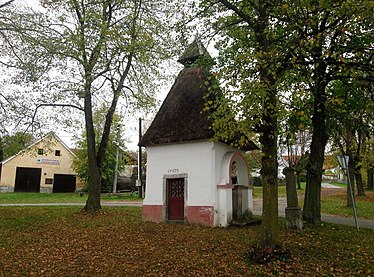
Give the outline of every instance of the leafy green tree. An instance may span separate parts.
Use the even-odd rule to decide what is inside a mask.
[[[245,155],[250,172],[259,171],[260,171],[261,167],[261,161],[262,155],[261,151],[257,150],[255,150],[248,153],[245,154]]]
[[[116,155],[117,143],[122,150],[125,148],[123,140],[120,140],[118,144],[117,139],[117,128],[111,128],[108,143],[108,147],[104,157],[103,168],[101,174],[101,190],[107,190],[111,191],[113,184],[114,174],[116,159]],[[87,152],[87,141],[85,137],[85,133],[83,133],[81,137],[77,139],[76,143],[79,150],[73,162],[73,167],[76,172],[78,177],[85,182],[86,186],[87,186],[89,179],[88,157]],[[100,133],[104,127],[105,119],[103,113],[106,109],[104,108],[94,112],[94,119],[95,132]],[[124,166],[124,160],[120,158],[118,161],[118,171],[122,170]],[[113,126],[118,126],[119,118],[115,116],[113,122]],[[100,141],[96,141],[96,145],[98,145]]]
[[[9,60],[7,55],[17,44],[13,39],[13,31],[16,29],[20,30],[10,19],[17,3],[18,2],[13,0],[11,1],[3,1],[0,5],[0,46],[1,50],[0,59],[0,134],[7,136],[6,135],[17,130],[22,130],[22,126],[26,122],[28,113],[30,112],[30,102],[28,93],[21,95],[21,91],[24,91],[24,86],[18,87],[12,85],[14,84],[13,80],[14,76],[13,71],[13,63]],[[7,68],[1,66],[5,64]],[[6,78],[8,82],[4,82]]]
[[[366,172],[367,180],[367,187],[370,191],[374,189],[374,138],[373,131],[364,145],[363,158],[363,166]]]
[[[12,135],[6,135],[1,138],[0,145],[1,152],[2,156],[1,155],[0,160],[4,160],[16,154],[27,147],[28,146],[32,143],[33,137],[31,134],[20,132],[18,132]]]
[[[281,97],[282,106],[284,110],[282,110],[279,128],[279,144],[281,155],[286,157],[286,161],[284,165],[291,169],[295,172],[298,189],[301,189],[301,175],[306,173],[306,167],[308,159],[312,132],[311,127],[311,117],[310,113],[312,102],[305,88],[302,84],[295,83],[293,86],[294,92],[286,97]],[[294,72],[291,74],[286,76],[284,82],[289,82],[289,78],[293,78]]]
[[[222,37],[216,45],[221,52],[219,59],[224,65],[222,77],[232,93],[230,98],[238,119],[242,124],[241,131],[248,132],[253,125],[260,136],[260,141],[263,147],[262,175],[267,184],[264,188],[264,241],[275,242],[277,225],[276,220],[276,172],[277,165],[275,152],[277,145],[276,140],[279,115],[279,96],[288,92],[294,93],[294,84],[302,85],[310,96],[311,110],[305,114],[311,114],[312,137],[307,168],[307,183],[304,206],[304,219],[309,222],[318,224],[321,220],[320,201],[322,174],[325,147],[329,136],[328,131],[326,105],[329,96],[329,87],[332,81],[352,76],[361,71],[370,71],[372,67],[370,50],[373,8],[373,3],[367,2],[335,1],[288,1],[284,2],[270,1],[204,1],[204,11],[209,11],[216,31],[222,33]],[[292,71],[296,78],[290,78]],[[231,128],[225,128],[226,133]]]
[[[88,198],[84,209],[88,211],[95,211],[101,208],[100,201],[101,178],[114,114],[121,96],[126,103],[127,108],[131,110],[152,105],[153,99],[152,95],[156,89],[154,82],[160,74],[159,62],[169,56],[172,48],[168,43],[171,32],[167,29],[172,15],[170,9],[176,7],[158,0],[140,1],[107,0],[109,1],[45,0],[41,2],[45,10],[44,14],[33,13],[24,20],[25,14],[14,12],[7,25],[20,27],[11,30],[17,44],[8,44],[9,56],[16,57],[13,66],[20,69],[16,80],[32,82],[40,93],[37,107],[53,106],[75,108],[81,111],[84,115],[86,135],[89,177],[88,184]],[[107,107],[104,126],[101,133],[95,131],[93,119],[93,110],[105,102]]]
[[[263,0],[250,2],[246,1],[232,1],[220,0],[218,1],[202,1],[204,12],[210,16],[215,32],[219,32],[221,36],[216,45],[220,52],[218,59],[220,69],[220,76],[226,86],[225,94],[229,109],[236,111],[237,126],[225,126],[227,112],[218,109],[215,115],[216,122],[212,125],[218,137],[225,138],[235,135],[238,131],[247,136],[242,136],[241,142],[245,144],[245,137],[251,137],[251,133],[255,132],[259,133],[259,140],[262,146],[261,171],[263,190],[263,214],[262,245],[274,248],[279,244],[278,233],[277,154],[277,149],[279,101],[279,83],[287,68],[287,63],[291,58],[287,47],[290,37],[285,36],[287,25],[276,24],[280,9],[279,3]]]
[[[298,71],[299,83],[304,83],[306,88],[310,93],[312,101],[312,125],[313,131],[309,159],[307,167],[307,182],[303,212],[304,220],[313,223],[319,223],[321,219],[320,206],[320,201],[322,174],[325,147],[329,136],[328,115],[326,105],[331,96],[329,89],[333,81],[354,76],[361,71],[370,71],[371,66],[370,49],[372,24],[373,4],[369,2],[333,1],[306,1],[298,2],[290,1],[285,4],[286,11],[280,19],[284,24],[289,24],[300,39],[291,47],[293,71]]]
[[[298,189],[302,189],[301,186],[301,176],[305,175],[309,152],[308,153],[309,148],[307,147],[310,143],[310,136],[308,131],[300,131],[296,133],[288,133],[286,136],[285,141],[281,142],[280,144],[282,155],[282,161],[285,157],[284,165],[290,169],[294,170],[296,180],[295,180]],[[284,153],[285,148],[287,152]]]
[[[331,89],[334,91],[334,98],[331,98],[329,107],[330,113],[334,119],[334,123],[331,127],[331,134],[335,143],[343,154],[349,156],[349,169],[353,188],[355,183],[357,187],[358,196],[365,196],[362,173],[362,169],[364,157],[362,151],[365,151],[364,147],[370,136],[373,126],[374,117],[373,113],[374,109],[373,101],[368,101],[372,96],[373,88],[371,82],[354,79],[354,80],[335,81]],[[347,206],[353,206],[348,193]]]

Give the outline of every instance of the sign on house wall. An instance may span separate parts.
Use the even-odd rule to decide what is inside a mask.
[[[60,161],[56,159],[41,158],[37,158],[39,159],[36,159],[36,163],[39,164],[57,165],[60,165]]]

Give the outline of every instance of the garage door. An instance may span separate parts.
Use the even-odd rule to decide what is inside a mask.
[[[17,192],[40,192],[41,169],[42,168],[31,168],[17,167],[16,170],[15,188],[14,191]]]
[[[75,175],[63,174],[54,174],[53,189],[53,193],[70,192],[74,192],[76,188],[76,177]]]

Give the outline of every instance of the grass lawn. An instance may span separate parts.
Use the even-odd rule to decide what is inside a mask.
[[[321,212],[327,214],[331,214],[350,217],[353,217],[353,212],[352,208],[346,206],[347,202],[346,190],[342,190],[337,194],[330,196],[322,197],[321,202]],[[371,219],[374,220],[374,191],[365,191],[366,197],[355,197],[356,202],[357,214],[359,218]]]
[[[254,186],[253,189],[253,197],[256,198],[263,198],[262,187],[258,186]],[[284,185],[280,186],[278,186],[278,197],[286,197],[286,186]],[[297,194],[300,196],[303,196],[305,193],[305,182],[302,182],[301,185],[302,190],[297,190]]]
[[[104,208],[101,214],[94,215],[79,213],[79,207],[0,207],[0,276],[280,276],[313,276],[318,275],[341,276],[369,276],[373,275],[372,258],[374,254],[374,230],[356,230],[350,227],[325,224],[321,227],[308,228],[301,232],[281,230],[280,237],[284,247],[290,251],[291,255],[287,260],[270,262],[266,264],[254,264],[245,258],[248,250],[259,239],[261,226],[241,228],[209,228],[177,224],[141,223],[141,208],[135,207]]]
[[[17,203],[84,203],[87,199],[87,193],[84,194],[83,197],[80,197],[79,193],[0,193],[0,204]],[[129,194],[123,194],[119,197],[116,195],[110,195],[107,193],[101,195],[101,201],[140,201],[136,193],[132,196]]]

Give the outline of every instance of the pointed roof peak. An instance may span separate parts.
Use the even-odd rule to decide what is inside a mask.
[[[27,152],[30,149],[49,137],[53,137],[65,147],[67,151],[73,155],[73,157],[76,157],[75,153],[63,142],[59,136],[57,136],[55,132],[51,131],[49,132],[41,138],[37,140],[32,143],[27,147],[14,155],[2,161],[0,161],[0,164],[4,164],[8,162],[18,156],[22,154]]]
[[[208,60],[212,60],[212,58],[202,43],[200,39],[196,38],[195,39],[192,43],[188,45],[181,57],[179,58],[178,62],[182,64],[186,67],[192,67],[195,62],[199,59],[202,58]]]

